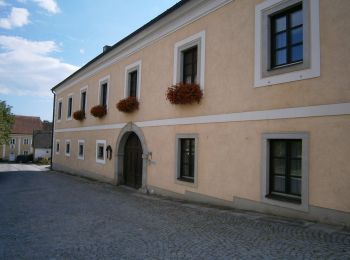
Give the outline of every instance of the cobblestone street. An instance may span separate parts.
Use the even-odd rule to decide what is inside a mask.
[[[350,229],[298,220],[292,220],[248,212],[221,209],[145,195],[122,187],[118,187],[60,173],[39,170],[9,172],[6,167],[6,171],[0,172],[0,259],[252,259],[350,259]]]

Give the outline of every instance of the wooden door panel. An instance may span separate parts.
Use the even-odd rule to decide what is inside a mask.
[[[129,136],[127,141],[125,145],[124,158],[124,176],[125,184],[132,187],[136,188],[140,188],[142,185],[142,147],[140,142],[139,139],[136,134],[132,133]]]

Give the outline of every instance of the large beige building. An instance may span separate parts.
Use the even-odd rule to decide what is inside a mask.
[[[183,0],[112,47],[106,46],[101,54],[53,88],[55,104],[53,168],[117,184],[131,186],[145,191],[250,210],[333,223],[350,225],[350,62],[350,0]],[[171,104],[165,96],[170,86],[183,82],[182,90],[196,89],[198,98],[198,85],[203,94],[201,101],[190,104]],[[139,102],[139,109],[130,113],[121,112],[115,107],[119,100],[134,96]],[[190,97],[178,94],[177,98],[180,103]]]

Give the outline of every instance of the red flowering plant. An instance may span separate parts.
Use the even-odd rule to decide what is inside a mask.
[[[81,110],[77,110],[79,111],[75,111],[73,114],[73,118],[76,120],[81,121],[85,119],[85,111]]]
[[[97,105],[93,107],[92,107],[90,111],[91,115],[93,115],[95,117],[101,118],[105,116],[107,114],[107,110],[105,106],[101,105]]]
[[[117,109],[122,112],[128,113],[132,113],[133,112],[139,108],[139,103],[136,97],[134,97],[130,96],[130,97],[120,100],[116,105]]]
[[[199,103],[203,96],[203,93],[198,84],[179,83],[177,84],[172,86],[168,88],[166,95],[167,100],[168,100],[173,104],[191,104],[195,102]]]

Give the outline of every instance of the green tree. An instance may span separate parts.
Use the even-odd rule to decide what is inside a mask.
[[[14,116],[11,112],[11,108],[13,107],[7,105],[5,101],[1,101],[0,99],[0,145],[9,143],[10,135],[12,126],[14,122]]]

